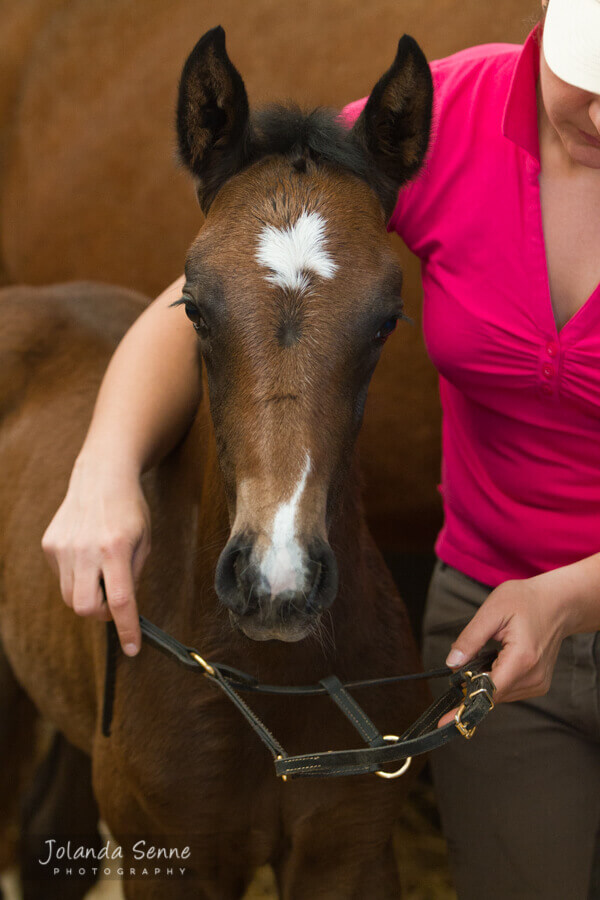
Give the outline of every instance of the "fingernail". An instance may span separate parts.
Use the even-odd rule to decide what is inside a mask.
[[[453,649],[449,654],[446,660],[446,666],[453,668],[459,666],[465,661],[465,655],[461,650]]]
[[[135,656],[137,653],[137,648],[136,644],[132,643],[127,643],[123,648],[126,655],[131,656]]]

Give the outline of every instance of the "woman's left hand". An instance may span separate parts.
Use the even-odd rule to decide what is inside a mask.
[[[597,630],[600,623],[600,555],[596,554],[579,562],[526,579],[506,581],[494,589],[452,645],[446,664],[455,669],[475,657],[489,640],[498,641],[502,646],[491,673],[496,689],[494,702],[508,702],[543,695],[548,691],[560,646],[565,636],[578,632]],[[446,725],[454,716],[454,711],[442,717],[439,725]]]

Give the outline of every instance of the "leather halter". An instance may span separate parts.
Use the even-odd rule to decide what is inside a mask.
[[[302,777],[325,777],[373,773],[386,777],[397,777],[405,772],[412,757],[441,747],[459,734],[468,739],[473,736],[476,728],[494,706],[493,697],[495,687],[488,672],[496,656],[496,651],[485,652],[455,672],[445,667],[422,673],[343,683],[333,674],[315,685],[301,686],[264,685],[248,674],[225,664],[205,661],[195,648],[186,646],[140,615],[140,623],[143,639],[170,658],[191,671],[202,674],[231,700],[269,750],[274,758],[276,775],[285,780]],[[355,750],[329,751],[290,756],[240,696],[238,691],[287,695],[305,695],[328,694],[359,733],[366,746]],[[382,735],[347,690],[403,681],[435,678],[449,675],[450,687],[400,736]],[[118,636],[113,622],[108,622],[102,729],[104,737],[110,737],[116,678],[116,662],[119,645]],[[457,706],[458,711],[453,721],[440,729],[436,725],[442,716]],[[382,771],[381,766],[401,760],[405,762],[395,773]]]

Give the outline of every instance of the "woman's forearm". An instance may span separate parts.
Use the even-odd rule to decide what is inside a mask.
[[[568,565],[537,576],[539,585],[546,593],[550,601],[554,601],[557,614],[563,618],[565,635],[600,630],[600,552]]]
[[[200,372],[197,360],[197,343],[195,333],[181,306],[173,308],[169,305],[181,297],[183,276],[161,294],[143,313],[126,334],[110,362],[98,395],[91,424],[78,459],[78,465],[91,457],[96,461],[106,460],[110,467],[139,475],[163,457],[181,438],[192,420],[199,401],[201,389]]]
[[[201,390],[196,335],[181,306],[173,308],[169,305],[180,297],[183,279],[179,279],[148,307],[130,329],[114,354],[103,380],[88,433],[73,470],[66,495],[43,536],[42,545],[50,563],[59,577],[63,599],[78,615],[114,620],[125,653],[132,655],[139,651],[141,636],[134,589],[150,549],[150,514],[140,483],[140,473],[163,457],[184,435],[198,405]],[[105,587],[108,606],[102,601],[101,578]]]

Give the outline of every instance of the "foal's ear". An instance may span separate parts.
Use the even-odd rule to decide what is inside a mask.
[[[390,215],[394,207],[398,188],[415,174],[422,165],[427,150],[430,134],[433,98],[433,86],[430,68],[424,55],[416,41],[405,34],[399,41],[396,57],[391,67],[379,80],[373,89],[363,110],[352,130],[352,137],[361,143],[383,179],[379,187],[386,214]]]
[[[225,31],[219,26],[205,34],[197,43],[185,63],[180,80],[177,110],[177,130],[179,154],[182,161],[196,178],[198,195],[201,207],[205,213],[221,185],[243,166],[249,127],[249,112],[247,95],[242,78],[229,59],[225,47]]]

